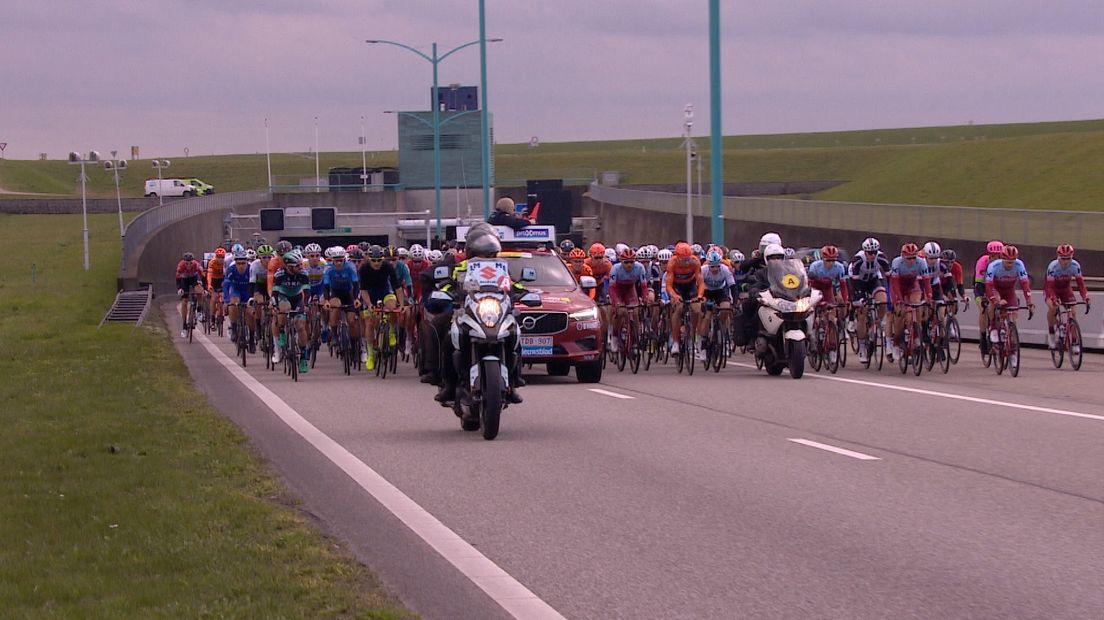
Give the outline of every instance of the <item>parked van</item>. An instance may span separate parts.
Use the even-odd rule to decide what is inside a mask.
[[[210,195],[215,193],[215,187],[197,178],[186,178],[182,180],[188,184],[193,185],[197,191],[197,195],[203,196],[204,195]]]
[[[196,196],[198,192],[196,187],[180,179],[149,179],[145,181],[144,194],[147,197],[185,197]]]

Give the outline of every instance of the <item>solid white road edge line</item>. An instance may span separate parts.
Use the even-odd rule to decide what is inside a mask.
[[[263,385],[227,356],[203,334],[196,330],[195,335],[207,351],[233,376],[254,394],[286,424],[342,470],[359,485],[482,590],[513,617],[520,619],[563,619],[563,616],[381,476],[374,470],[304,418],[277,395]]]
[[[634,399],[635,397],[606,390],[597,388],[588,388],[589,391],[603,395],[615,398],[622,399]]]
[[[1104,415],[1099,415],[1016,403],[961,395],[909,387],[892,385],[869,381],[851,379],[840,377],[807,373],[803,376],[819,379],[829,380],[899,391],[939,397],[970,402],[999,406],[1041,413],[1047,413],[1089,419],[1099,421],[1104,421]],[[755,369],[754,365],[736,362],[728,362],[732,365],[748,368]]]
[[[860,460],[882,460],[878,457],[869,455],[841,448],[804,439],[796,438],[787,438],[788,441],[820,449],[832,452]]]

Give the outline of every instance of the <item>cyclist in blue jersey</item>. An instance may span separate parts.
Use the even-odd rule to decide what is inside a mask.
[[[360,307],[359,290],[359,278],[357,269],[348,259],[347,251],[341,247],[336,247],[331,250],[331,261],[323,276],[323,295],[327,302],[328,310],[327,322],[331,330],[336,329],[339,321],[339,313],[345,310],[350,339],[357,339],[361,337],[356,310]]]
[[[892,340],[892,356],[887,347],[887,357],[891,362],[900,356],[901,352],[899,345],[903,335],[905,316],[911,309],[908,304],[915,304],[932,300],[931,283],[926,263],[919,258],[920,249],[915,243],[905,243],[901,249],[901,255],[895,258],[891,264],[889,279],[891,300],[893,304],[894,320],[889,321],[887,332]],[[925,308],[921,308],[916,318],[922,322],[926,319]]]
[[[699,360],[705,361],[706,357],[706,348],[708,344],[705,340],[708,334],[712,313],[717,312],[721,309],[728,309],[732,307],[732,292],[735,282],[732,272],[727,265],[723,264],[723,256],[718,249],[710,249],[706,255],[706,263],[700,268],[704,285],[703,298],[712,304],[712,309],[707,303],[705,312],[698,328],[698,336],[702,341],[697,353]],[[727,331],[729,327],[729,313],[721,313],[722,328]]]
[[[256,319],[252,307],[245,307],[245,319],[250,334],[237,334],[236,329],[238,314],[241,310],[242,302],[250,299],[250,289],[252,284],[250,262],[244,250],[239,250],[232,253],[233,262],[231,266],[224,270],[224,276],[222,282],[222,292],[223,298],[228,305],[228,313],[232,341],[236,342],[238,337],[247,337],[251,353],[255,346]]]
[[[611,306],[613,310],[613,334],[619,333],[628,311],[626,306],[639,306],[641,301],[646,296],[647,276],[645,269],[636,259],[635,253],[631,248],[626,246],[621,251],[618,257],[619,261],[611,268],[608,281],[609,285],[608,289]],[[614,352],[617,352],[618,342],[617,338],[611,338],[610,344]]]

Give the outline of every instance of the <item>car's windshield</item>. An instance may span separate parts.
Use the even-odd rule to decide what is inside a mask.
[[[547,254],[536,254],[509,252],[503,252],[499,256],[508,260],[511,279],[526,286],[538,287],[543,286],[576,286],[575,280],[561,260],[555,256]],[[532,282],[522,282],[522,270],[528,266],[536,271],[536,280]]]

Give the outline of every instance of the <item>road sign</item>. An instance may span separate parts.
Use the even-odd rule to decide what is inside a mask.
[[[0,142],[0,158],[4,157],[3,156],[3,152],[7,145],[7,143],[5,142]]]
[[[315,230],[314,232],[319,235],[330,235],[338,233],[352,233],[352,227],[343,227],[329,230]]]

